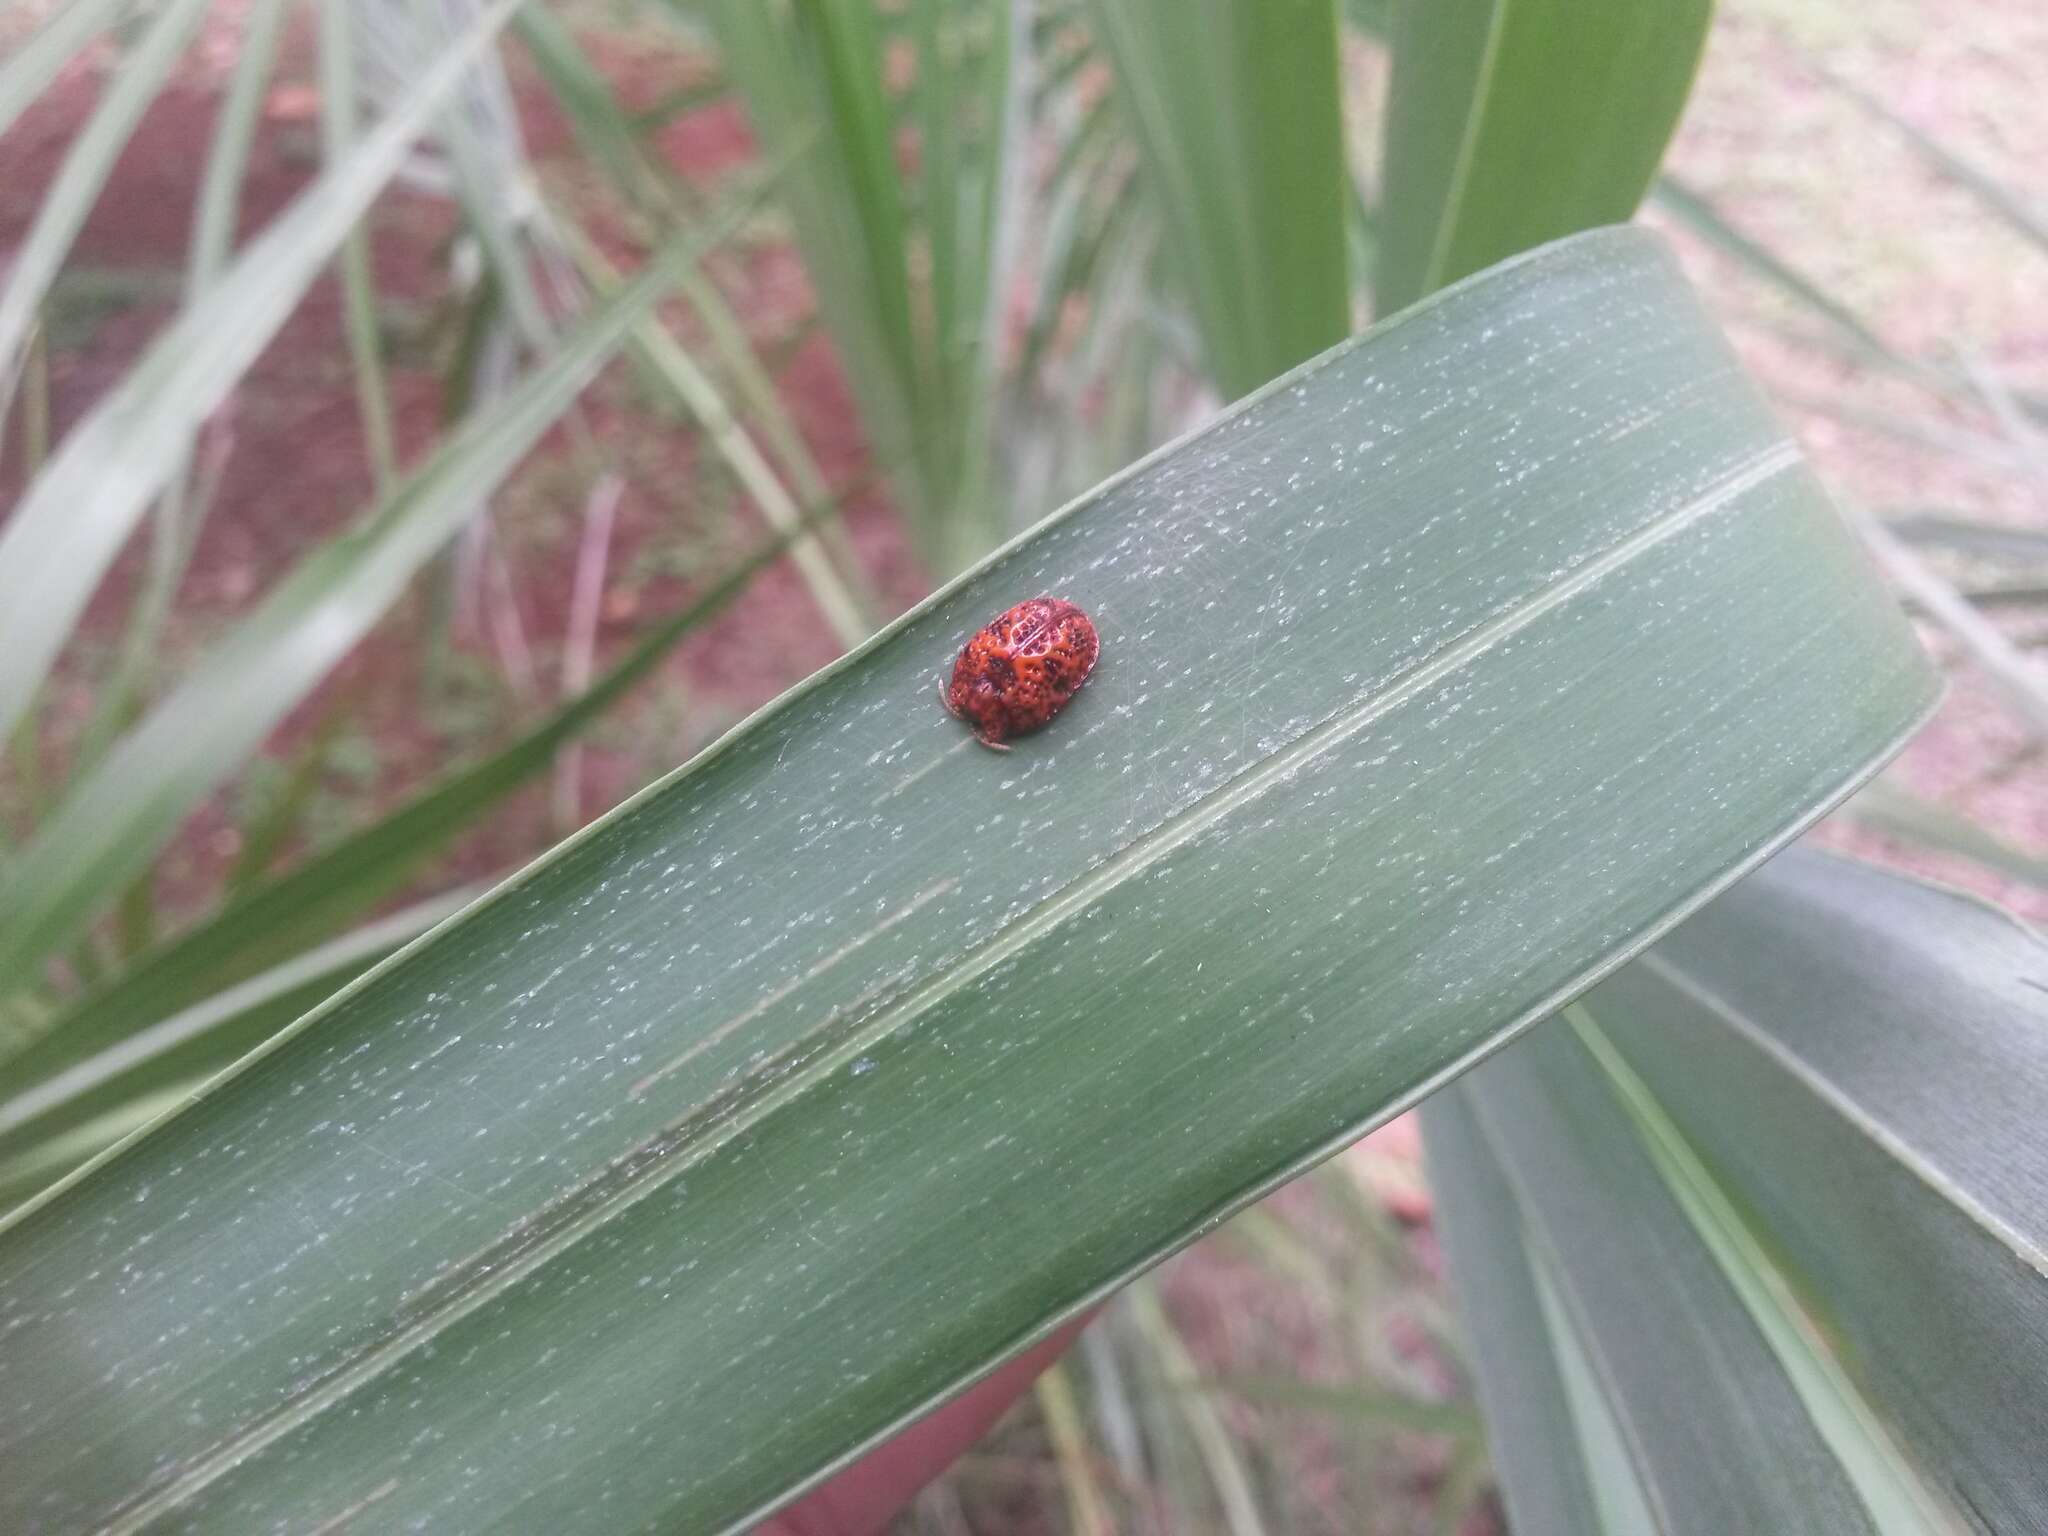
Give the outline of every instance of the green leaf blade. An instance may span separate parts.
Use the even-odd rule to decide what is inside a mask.
[[[1347,179],[1339,105],[1337,20],[1333,0],[1215,0],[1197,7],[1199,20],[1178,0],[1104,0],[1092,9],[1117,74],[1118,90],[1172,235],[1171,254],[1189,288],[1212,377],[1226,397],[1240,396],[1344,336],[1351,323],[1346,227]]]
[[[1688,94],[1711,15],[1710,0],[1642,4],[1635,0],[1408,0],[1396,8],[1375,306],[1389,314],[1438,287],[1552,238],[1630,217],[1647,189]]]
[[[1485,1136],[1467,1088],[1455,1084],[1430,1098],[1420,1109],[1436,1221],[1463,1325],[1473,1338],[1477,1386],[1504,1501],[1516,1529],[1610,1535],[1614,1528],[1600,1513],[1589,1430],[1578,1422],[1568,1383],[1570,1341],[1548,1308],[1515,1194]]]
[[[733,1529],[1588,985],[1844,794],[1929,707],[1934,685],[1902,622],[1653,237],[1617,230],[1560,245],[1451,292],[1289,378],[1045,524],[637,800],[307,1017],[181,1112],[0,1227],[1,1366],[0,1495],[121,1531],[164,1517],[224,1531],[344,1512],[375,1494],[378,1520],[449,1527]],[[1019,597],[1050,588],[1095,613],[1105,659],[1065,716],[1003,758],[976,749],[931,696],[962,636]]]
[[[2048,1000],[2042,996],[2043,946],[2037,935],[1973,899],[1840,859],[1802,852],[1784,857],[1585,999],[1586,1009],[1766,1237],[1857,1378],[1894,1419],[1923,1466],[1937,1469],[1988,1530],[2031,1529],[2048,1518],[2037,1453],[2048,1426],[2048,1167],[2038,1132],[2040,1096],[2048,1090]]]
[[[1553,1025],[1533,1033],[1459,1085],[1531,1234],[1530,1250],[1555,1283],[1564,1329],[1583,1344],[1600,1397],[1611,1408],[1648,1503],[1668,1532],[1813,1529],[1873,1536],[1880,1530],[1832,1454],[1773,1351],[1663,1182],[1623,1108],[1570,1032]]]

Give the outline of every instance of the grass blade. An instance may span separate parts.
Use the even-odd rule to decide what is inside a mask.
[[[553,346],[558,326],[542,290],[543,264],[554,254],[534,222],[538,200],[508,85],[496,58],[486,59],[437,115],[433,134],[453,178],[453,189],[496,284],[500,302],[516,336],[531,351],[542,355]],[[405,67],[412,52],[444,46],[448,22],[439,0],[354,0],[347,7],[367,54],[391,60],[390,76],[403,100]]]
[[[188,305],[215,286],[233,250],[241,204],[240,191],[261,117],[265,90],[293,0],[255,0],[248,10],[237,49],[234,68],[216,123],[198,193],[188,265],[186,300]]]
[[[356,724],[361,697],[360,689],[342,691],[325,704],[305,743],[294,753],[279,782],[237,821],[240,845],[225,879],[225,888],[231,895],[263,880],[278,856],[299,829],[307,809],[323,782],[338,739],[349,726]]]
[[[1137,1336],[1154,1359],[1158,1377],[1174,1400],[1221,1508],[1224,1529],[1231,1536],[1266,1536],[1253,1488],[1252,1477],[1216,1410],[1195,1387],[1198,1370],[1158,1298],[1156,1287],[1148,1281],[1131,1287],[1126,1302]]]
[[[1653,202],[1691,232],[1836,329],[1870,357],[1913,372],[1922,372],[1921,366],[1899,354],[1853,312],[1814,281],[1787,264],[1773,252],[1734,226],[1705,193],[1668,171],[1657,178],[1652,194]]]
[[[195,486],[189,462],[174,470],[153,515],[151,554],[147,583],[130,616],[116,661],[100,686],[71,771],[75,773],[96,762],[113,735],[132,721],[133,707],[158,658],[158,642],[225,465],[225,442],[203,456],[200,482]],[[230,255],[240,209],[240,189],[290,0],[256,0],[247,13],[231,80],[219,111],[198,194],[183,302],[190,307],[214,286]]]
[[[900,245],[903,225],[900,202],[892,194],[893,145],[874,142],[880,109],[870,104],[880,86],[872,75],[831,85],[830,60],[806,49],[808,9],[799,18],[740,0],[717,0],[710,13],[727,72],[745,93],[750,121],[771,152],[801,152],[792,166],[786,200],[811,277],[860,400],[863,418],[877,461],[921,473],[916,418],[921,380],[909,327],[910,299]],[[922,536],[929,536],[932,520],[927,489],[914,481],[910,488]],[[832,57],[845,62],[852,50],[845,41]]]
[[[2048,534],[2024,527],[1985,522],[1935,511],[1886,513],[1879,520],[1892,537],[1912,545],[1930,544],[1958,549],[1972,554],[2036,564],[2048,564]]]
[[[546,7],[528,7],[515,19],[514,29],[573,126],[584,149],[632,207],[643,209],[658,205],[673,194],[659,167],[652,163],[610,85],[577,42],[568,27]]]
[[[229,1064],[382,959],[468,904],[483,888],[470,887],[416,903],[204,999],[122,1042],[69,1064],[61,1073],[37,1079],[9,1076],[6,1097],[0,1099],[0,1202],[12,1205],[31,1192],[29,1182],[51,1183],[67,1169],[53,1164],[60,1148],[69,1164],[82,1162],[119,1137],[134,1116],[155,1105],[164,1092],[202,1081]],[[104,1128],[95,1142],[94,1126]]]
[[[2034,855],[1996,835],[1978,822],[1880,781],[1868,786],[1849,801],[1839,814],[1843,819],[1898,840],[1968,859],[1999,874],[2048,889],[2048,858]]]
[[[731,412],[718,388],[658,316],[650,316],[629,338],[634,351],[699,424],[709,442],[773,527],[795,536],[790,555],[828,626],[844,648],[856,644],[873,630],[864,605],[834,565],[810,518],[798,507],[755,442]],[[576,259],[599,287],[616,282],[616,273],[596,245],[571,228],[565,232]]]
[[[560,692],[566,700],[587,694],[593,680],[594,659],[616,511],[627,484],[614,470],[602,473],[586,495],[577,555],[571,582],[571,600],[564,628],[560,669]],[[558,831],[565,835],[583,824],[581,747],[573,741],[557,753],[552,791],[553,817]]]
[[[764,569],[787,554],[792,535],[772,539],[646,635],[587,690],[498,752],[448,775],[398,811],[314,854],[289,872],[249,886],[202,925],[146,954],[50,1024],[40,1039],[3,1062],[10,1081],[20,1088],[44,1082],[179,1011],[198,1007],[224,986],[239,983],[266,969],[285,966],[401,887],[492,807],[543,771],[559,751],[647,676],[678,641],[717,615]]]
[[[0,65],[0,134],[4,134],[78,53],[132,10],[136,0],[72,0],[51,8],[41,26]]]
[[[1596,1484],[1632,1486],[1634,1476],[1594,1478],[1594,1447],[1571,1379],[1588,1375],[1566,1352],[1572,1343],[1568,1323],[1554,1313],[1524,1231],[1524,1218],[1512,1188],[1484,1138],[1467,1088],[1455,1084],[1431,1097],[1420,1109],[1435,1216],[1461,1321],[1472,1339],[1477,1389],[1508,1514],[1514,1530],[1612,1536],[1657,1529],[1652,1518],[1628,1526],[1605,1517]]]
[[[2004,183],[1891,109],[1886,103],[1832,71],[1821,70],[1822,78],[1899,133],[1916,151],[1948,179],[1967,191],[2044,254],[2048,254],[2048,213],[2039,201]]]
[[[83,929],[108,894],[149,861],[196,804],[261,741],[297,700],[368,631],[419,569],[465,522],[479,499],[513,469],[671,284],[674,253],[668,253],[592,314],[550,359],[453,439],[352,532],[310,553],[177,689],[153,709],[57,807],[18,858],[0,902],[0,976],[21,977]]]
[[[438,104],[520,1],[500,0],[420,76],[414,96],[369,134],[346,163],[327,172],[238,259],[207,298],[184,311],[117,386],[78,424],[14,510],[0,538],[0,734],[14,728],[91,594],[148,504],[179,469],[197,426],[224,400],[397,167]]]
[[[2005,634],[1881,524],[1857,510],[1848,515],[1907,600],[1949,633],[2003,693],[2034,742],[2048,741],[2048,680]]]
[[[2006,440],[2031,467],[2038,483],[2048,489],[2048,433],[2032,419],[2025,404],[2006,381],[1973,347],[1962,350],[1961,364],[1965,378],[1990,411]]]
[[[2042,471],[2031,455],[2002,438],[1946,424],[1938,420],[1914,418],[1851,404],[1832,397],[1780,391],[1777,397],[1788,406],[1955,457],[1977,468],[2039,485]]]
[[[1770,1528],[1821,1521],[1809,1483],[1817,1474],[1854,1492],[1825,1528],[1905,1533],[2032,1529],[2045,1510],[2034,1451],[2048,1417],[2040,1360],[2048,1302],[2048,1206],[2033,1106],[2047,1077],[2036,935],[1973,900],[1848,862],[1797,850],[1782,856],[1528,1038],[1424,1110],[1442,1215],[1452,1242],[1485,1249],[1457,1277],[1493,1296],[1504,1276],[1499,1235],[1528,1219],[1568,1301],[1546,1325],[1475,1309],[1482,1374],[1507,1377],[1529,1407],[1556,1403],[1541,1378],[1542,1347],[1582,1335],[1597,1367],[1584,1385],[1618,1413],[1628,1454],[1646,1472],[1660,1529]],[[1554,1444],[1544,1466],[1504,1460],[1511,1509],[1568,1460]],[[1725,1388],[1762,1342],[1777,1376],[1731,1396]],[[1538,1444],[1570,1416],[1515,1420]],[[1783,1517],[1736,1506],[1790,1500]],[[1781,1412],[1786,1390],[1798,1401],[1796,1422]],[[1878,1250],[1911,1257],[1873,1265]]]
[[[82,1125],[67,1136],[38,1140],[25,1153],[0,1160],[0,1217],[98,1154],[181,1102],[198,1085],[197,1081],[177,1085],[141,1100],[131,1101],[109,1115]]]
[[[1281,1376],[1269,1377],[1232,1376],[1204,1379],[1186,1389],[1224,1395],[1252,1402],[1308,1411],[1421,1433],[1476,1441],[1480,1434],[1479,1425],[1467,1407],[1428,1402],[1390,1392],[1349,1385],[1329,1385]]]
[[[27,237],[13,253],[0,296],[0,419],[4,419],[19,378],[24,346],[44,298],[127,140],[193,36],[207,8],[206,0],[170,0],[150,19],[140,38],[122,61],[84,129],[73,140],[42,202]]]
[[[667,164],[641,151],[641,128],[621,108],[606,81],[566,28],[544,11],[528,9],[517,19],[520,35],[576,131],[580,142],[629,206],[671,228],[684,220],[691,199]],[[685,275],[679,291],[695,312],[743,410],[790,481],[798,503],[810,510],[833,500],[826,481],[777,394],[773,380],[717,286],[694,269]],[[863,616],[876,611],[858,562],[837,520],[825,520],[816,529],[831,554],[835,580]],[[555,206],[549,216],[587,276],[593,264],[579,253],[594,250],[574,219]],[[837,601],[824,589],[815,590],[822,608]]]
[[[1075,1392],[1064,1366],[1055,1364],[1036,1379],[1035,1395],[1050,1436],[1065,1493],[1070,1528],[1075,1536],[1114,1536],[1116,1528],[1108,1513],[1107,1501],[1092,1468],[1086,1427]]]
[[[1018,87],[1010,0],[974,0],[941,12],[913,7],[893,41],[884,16],[863,0],[801,0],[785,8],[718,0],[708,8],[727,71],[746,97],[750,122],[766,147],[797,155],[785,197],[809,275],[849,376],[877,462],[890,467],[922,557],[938,572],[954,571],[998,541],[1007,524],[987,474],[989,395],[994,383],[988,319],[999,297]],[[899,112],[916,120],[920,173],[914,177],[899,158]],[[910,63],[911,84],[899,95],[885,71],[885,55]]]
[[[1872,1536],[1929,1536],[1940,1527],[1893,1524],[1860,1477],[1863,1438],[1844,1433],[1839,1403],[1811,1390],[1816,1360],[1800,1343],[1790,1317],[1729,1254],[1725,1230],[1707,1224],[1645,1142],[1633,1117],[1567,1027],[1553,1023],[1470,1074],[1468,1090],[1482,1134],[1524,1214],[1532,1250],[1555,1283],[1561,1334],[1578,1338],[1586,1351],[1594,1393],[1612,1414],[1659,1529],[1677,1531],[1815,1529]]]
[[[394,427],[385,383],[366,226],[359,220],[342,240],[338,263],[343,292],[345,329],[355,383],[357,408],[376,495],[387,496],[396,482],[398,467]],[[320,124],[323,156],[330,167],[344,160],[356,141],[354,50],[348,0],[319,0]]]
[[[1909,1463],[1877,1411],[1816,1334],[1788,1280],[1726,1192],[1584,1008],[1573,1007],[1564,1014],[1586,1052],[1605,1073],[1661,1177],[1775,1355],[1813,1423],[1871,1515],[1876,1530],[1896,1536],[1954,1532],[1960,1525]]]

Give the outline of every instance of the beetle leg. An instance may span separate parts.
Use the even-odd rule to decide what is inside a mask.
[[[1012,750],[1010,745],[977,731],[974,738],[983,746],[994,751],[1006,753]]]
[[[961,718],[960,712],[953,704],[950,698],[947,679],[941,678],[938,684],[938,691],[942,704],[948,712],[957,718]]]

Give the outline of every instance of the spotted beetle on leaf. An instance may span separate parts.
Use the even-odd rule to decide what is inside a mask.
[[[1041,728],[1060,712],[1086,681],[1099,655],[1099,636],[1089,616],[1075,604],[1047,595],[1018,603],[969,638],[955,663],[949,682],[941,684],[941,699],[953,714],[973,726],[978,741],[994,750],[1007,750],[1007,738]]]

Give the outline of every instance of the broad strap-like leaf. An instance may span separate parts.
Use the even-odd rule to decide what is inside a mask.
[[[1242,394],[1340,339],[1351,326],[1345,234],[1347,183],[1339,93],[1338,28],[1334,0],[1100,0],[1091,13],[1115,70],[1117,99],[1141,152],[1148,189],[1169,230],[1168,258],[1185,283],[1212,378],[1227,397]]]
[[[1638,1535],[1656,1530],[1643,1491],[1572,1323],[1565,1315],[1545,1258],[1532,1251],[1529,1224],[1499,1153],[1486,1140],[1467,1079],[1434,1095],[1421,1108],[1437,1231],[1444,1246],[1460,1320],[1472,1343],[1479,1398],[1489,1432],[1491,1456],[1513,1530],[1540,1536],[1621,1536],[1631,1515]]]
[[[2048,1439],[2048,1148],[2039,1112],[2048,1095],[2048,952],[2034,933],[1974,899],[1837,858],[1789,854],[1585,1000],[1585,1008],[1780,1255],[1822,1328],[1923,1461],[1986,1531],[2048,1527],[2048,1490],[2038,1450]]]
[[[1978,901],[1852,862],[1801,851],[1786,853],[1423,1111],[1432,1171],[1517,1529],[1589,1531],[1637,1527],[1549,1521],[1576,1473],[1600,1464],[1550,1365],[1576,1347],[1600,1363],[1597,1390],[1628,1451],[1593,1482],[1636,1481],[1669,1536],[1747,1529],[2009,1532],[2042,1528],[2048,1512],[2039,1448],[2048,1436],[2048,1149],[2037,1122],[2048,1083],[2048,1016],[2040,939]],[[1516,1300],[1516,1251],[1526,1243],[1571,1303],[1546,1325]]]
[[[1648,187],[1687,97],[1711,16],[1711,0],[1398,0],[1392,37],[1393,66],[1384,145],[1375,307],[1388,314],[1447,283],[1537,244],[1578,230],[1629,218]]]
[[[1730,1531],[1818,1530],[1876,1536],[1930,1536],[1944,1527],[1917,1519],[1909,1481],[1886,1475],[1897,1458],[1867,1426],[1833,1365],[1803,1331],[1804,1321],[1773,1287],[1774,1274],[1691,1200],[1693,1188],[1658,1159],[1651,1140],[1571,1029],[1555,1022],[1483,1066],[1444,1095],[1454,1109],[1451,1152],[1438,1153],[1444,1122],[1434,1101],[1424,1109],[1435,1180],[1452,1206],[1469,1201],[1489,1215],[1489,1234],[1459,1259],[1490,1274],[1478,1294],[1460,1300],[1482,1362],[1482,1377],[1543,1370],[1542,1353],[1551,1354],[1567,1408],[1552,1407],[1542,1439],[1575,1438],[1582,1444],[1553,1467],[1508,1466],[1554,1496],[1561,1472],[1586,1473],[1602,1516],[1594,1524],[1534,1529],[1688,1536]],[[1541,1340],[1499,1335],[1526,1326],[1526,1305],[1490,1313],[1472,1305],[1514,1272],[1496,1250],[1522,1246],[1545,1319]],[[1526,1375],[1509,1391],[1494,1379],[1482,1398],[1507,1435],[1527,1428],[1539,1399]],[[1491,1179],[1512,1192],[1511,1217],[1477,1191]],[[1507,1365],[1487,1356],[1514,1351]],[[1456,1124],[1463,1113],[1478,1135]]]
[[[1712,198],[1675,174],[1667,172],[1656,178],[1651,201],[1684,227],[1829,325],[1870,358],[1908,369],[1915,366],[1819,282],[1796,269],[1781,256],[1741,230],[1725,216]]]
[[[1859,781],[1930,708],[1934,683],[1903,621],[1653,236],[1621,229],[1563,243],[1452,290],[1306,366],[1043,524],[697,758],[291,1028],[181,1111],[19,1212],[0,1233],[0,1518],[131,1531],[167,1524],[226,1531],[336,1519],[448,1529],[733,1530],[1571,997],[1746,870]],[[1052,727],[999,756],[976,746],[933,695],[962,638],[1008,604],[1045,590],[1089,608],[1105,645],[1091,682]]]

